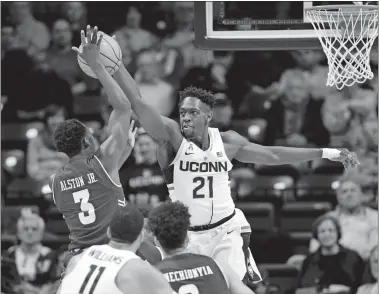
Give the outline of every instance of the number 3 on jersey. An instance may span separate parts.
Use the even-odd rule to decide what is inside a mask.
[[[75,203],[80,203],[80,208],[82,212],[78,214],[80,222],[84,225],[87,225],[92,223],[95,222],[96,218],[94,207],[91,203],[88,202],[89,200],[90,195],[88,189],[84,189],[73,193],[73,198]]]
[[[209,198],[213,198],[213,177],[211,176],[207,176],[209,177],[196,177],[193,179],[193,183],[196,185],[193,191],[193,197],[194,199],[198,199],[205,198],[206,194],[207,196],[208,194]],[[201,190],[206,186],[208,187],[204,188],[209,190],[208,191],[204,191],[203,189],[202,193],[200,190]],[[207,185],[206,184],[207,181]]]

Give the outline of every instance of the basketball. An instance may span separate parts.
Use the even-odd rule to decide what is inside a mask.
[[[119,45],[116,40],[115,40],[110,36],[104,33],[99,31],[98,34],[103,36],[102,41],[100,45],[100,54],[101,54],[100,58],[101,62],[105,67],[112,76],[118,69],[121,64],[122,60],[122,54],[121,49]],[[80,68],[89,76],[96,79],[96,76],[90,67],[87,63],[82,57],[78,55],[77,57]],[[81,53],[84,46],[80,45],[79,49]]]

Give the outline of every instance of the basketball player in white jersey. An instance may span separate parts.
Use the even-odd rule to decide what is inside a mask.
[[[143,231],[144,219],[142,213],[137,209],[130,206],[119,207],[108,228],[109,244],[91,246],[82,253],[71,258],[68,264],[65,276],[62,281],[58,294],[71,294],[75,293],[88,294],[144,294],[148,293],[155,294],[172,294],[173,290],[165,278],[159,271],[136,255],[136,252],[140,247],[143,237]]]
[[[341,161],[345,167],[358,165],[358,160],[347,150],[310,148],[268,147],[252,143],[234,131],[229,131],[220,133],[217,129],[208,127],[212,117],[212,108],[214,104],[214,98],[211,92],[193,87],[189,87],[180,93],[180,125],[166,117],[162,117],[148,102],[143,99],[135,82],[122,64],[119,69],[113,76],[130,101],[134,112],[144,128],[159,144],[159,163],[165,175],[170,194],[170,198],[174,201],[180,201],[188,206],[191,216],[191,226],[190,243],[196,244],[201,253],[207,254],[221,262],[227,261],[239,275],[242,280],[248,270],[242,248],[241,227],[236,217],[235,206],[231,196],[229,182],[229,172],[232,168],[231,160],[235,159],[242,162],[275,165],[298,163],[322,158],[326,158],[336,161]]]

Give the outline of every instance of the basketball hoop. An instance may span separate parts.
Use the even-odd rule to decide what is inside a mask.
[[[378,34],[378,7],[373,5],[327,5],[325,6],[318,6],[305,9],[308,17],[312,24],[321,43],[328,60],[329,70],[327,81],[327,86],[336,86],[338,90],[346,86],[350,86],[356,83],[363,83],[368,79],[372,79],[374,75],[370,67],[370,52]]]

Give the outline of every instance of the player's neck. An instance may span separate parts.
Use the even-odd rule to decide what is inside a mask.
[[[111,240],[108,244],[111,247],[115,249],[120,250],[130,251],[135,253],[137,250],[136,246],[132,246],[135,244],[128,244],[116,242]]]
[[[210,141],[208,129],[206,129],[201,137],[192,139],[191,141],[201,149],[203,150],[207,150],[208,149],[210,145]]]
[[[164,255],[167,257],[173,256],[181,254],[188,253],[188,252],[187,248],[182,248],[184,247],[177,249],[176,250],[164,251]]]

